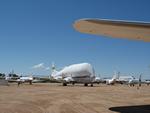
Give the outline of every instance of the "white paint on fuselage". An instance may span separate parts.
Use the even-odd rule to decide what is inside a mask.
[[[52,72],[52,76],[55,80],[55,78],[59,78],[62,77],[62,79],[70,81],[68,80],[72,80],[76,82],[83,83],[89,83],[93,82],[95,77],[95,73],[93,67],[92,68],[91,64],[87,63],[82,63],[80,64],[74,64],[66,67],[60,71],[58,72],[55,71],[54,75]]]
[[[28,81],[33,81],[33,77],[19,77],[21,78],[17,79],[17,81],[25,82]]]

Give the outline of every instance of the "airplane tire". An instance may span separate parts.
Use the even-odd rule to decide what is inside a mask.
[[[88,86],[87,82],[86,84],[85,82],[84,86]]]
[[[67,86],[67,83],[63,83],[63,86]]]
[[[72,85],[75,85],[74,81],[73,83],[72,81]]]
[[[32,85],[32,81],[29,81],[29,84]]]
[[[91,87],[93,87],[93,84],[91,84]]]

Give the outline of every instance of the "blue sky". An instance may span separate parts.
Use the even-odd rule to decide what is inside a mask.
[[[1,0],[0,3],[0,53],[0,71],[5,73],[9,73],[13,68],[16,73],[27,74],[33,74],[46,75],[51,73],[48,69],[52,62],[55,62],[57,68],[61,68],[67,65],[84,62],[90,62],[94,67],[97,73],[102,75],[100,76],[111,76],[114,70],[119,71],[124,74],[135,74],[136,77],[138,74],[143,73],[145,78],[150,78],[150,43],[147,43],[139,41],[134,41],[122,39],[107,38],[103,36],[97,36],[79,33],[73,28],[73,24],[77,19],[86,18],[96,18],[111,19],[124,20],[141,21],[145,21],[150,22],[150,17],[149,13],[150,7],[150,0],[133,0],[135,1],[127,0],[62,0]],[[33,66],[38,65],[42,66],[42,69],[33,68]]]

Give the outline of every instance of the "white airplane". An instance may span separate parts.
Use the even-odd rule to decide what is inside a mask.
[[[85,85],[83,86],[88,86],[88,84],[91,84],[92,87],[95,79],[95,72],[93,67],[88,63],[81,63],[79,64],[75,64],[68,66],[63,69],[59,71],[56,71],[55,68],[54,64],[52,67],[52,71],[51,78],[52,78],[56,80],[62,81],[63,82],[63,86],[67,86],[68,83],[73,83],[71,84],[78,83],[82,83]]]
[[[130,80],[134,78],[133,76],[119,76],[119,78],[117,80],[118,83],[123,84],[127,84],[129,81]]]
[[[18,84],[19,83],[29,82],[30,86],[32,84],[33,78],[32,76],[26,77],[28,76],[24,77],[20,77],[19,79],[17,79]]]
[[[119,72],[117,73],[118,72],[114,72],[114,77],[113,75],[112,79],[106,79],[106,84],[109,85],[114,85],[119,77]]]
[[[6,75],[5,78],[6,81],[8,81],[12,79],[13,78]]]
[[[83,33],[93,34],[98,35],[102,35],[110,37],[121,38],[125,38],[135,40],[141,40],[146,42],[150,42],[150,23],[134,21],[135,22],[129,21],[120,20],[116,20],[98,19],[81,19],[76,21],[75,21],[74,25],[73,25],[76,30]]]
[[[94,82],[94,83],[98,83],[98,84],[102,82],[102,79],[98,76],[96,76]]]
[[[145,80],[144,84],[145,82],[148,86],[150,84],[150,80]]]
[[[129,80],[128,84],[131,86],[134,86],[135,84],[139,84],[140,87],[141,85],[141,76],[140,74],[139,79],[137,79],[133,77],[133,78]]]
[[[19,79],[19,77],[15,77],[7,75],[6,74],[5,79],[6,81],[11,82],[16,82],[17,79]]]
[[[28,83],[32,84],[33,78],[32,76],[28,76],[20,77],[11,77],[6,75],[5,78],[6,81],[11,82],[15,82],[19,83],[30,82]]]

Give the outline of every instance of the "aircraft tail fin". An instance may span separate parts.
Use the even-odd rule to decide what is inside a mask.
[[[115,79],[119,79],[120,73],[121,72],[114,71],[114,75],[112,79],[117,80]]]
[[[51,71],[51,75],[52,77],[56,75],[56,72],[57,74],[56,68],[54,63],[52,63]]]
[[[141,86],[141,85],[142,79],[141,81],[142,74],[140,74],[139,79],[139,86]]]

